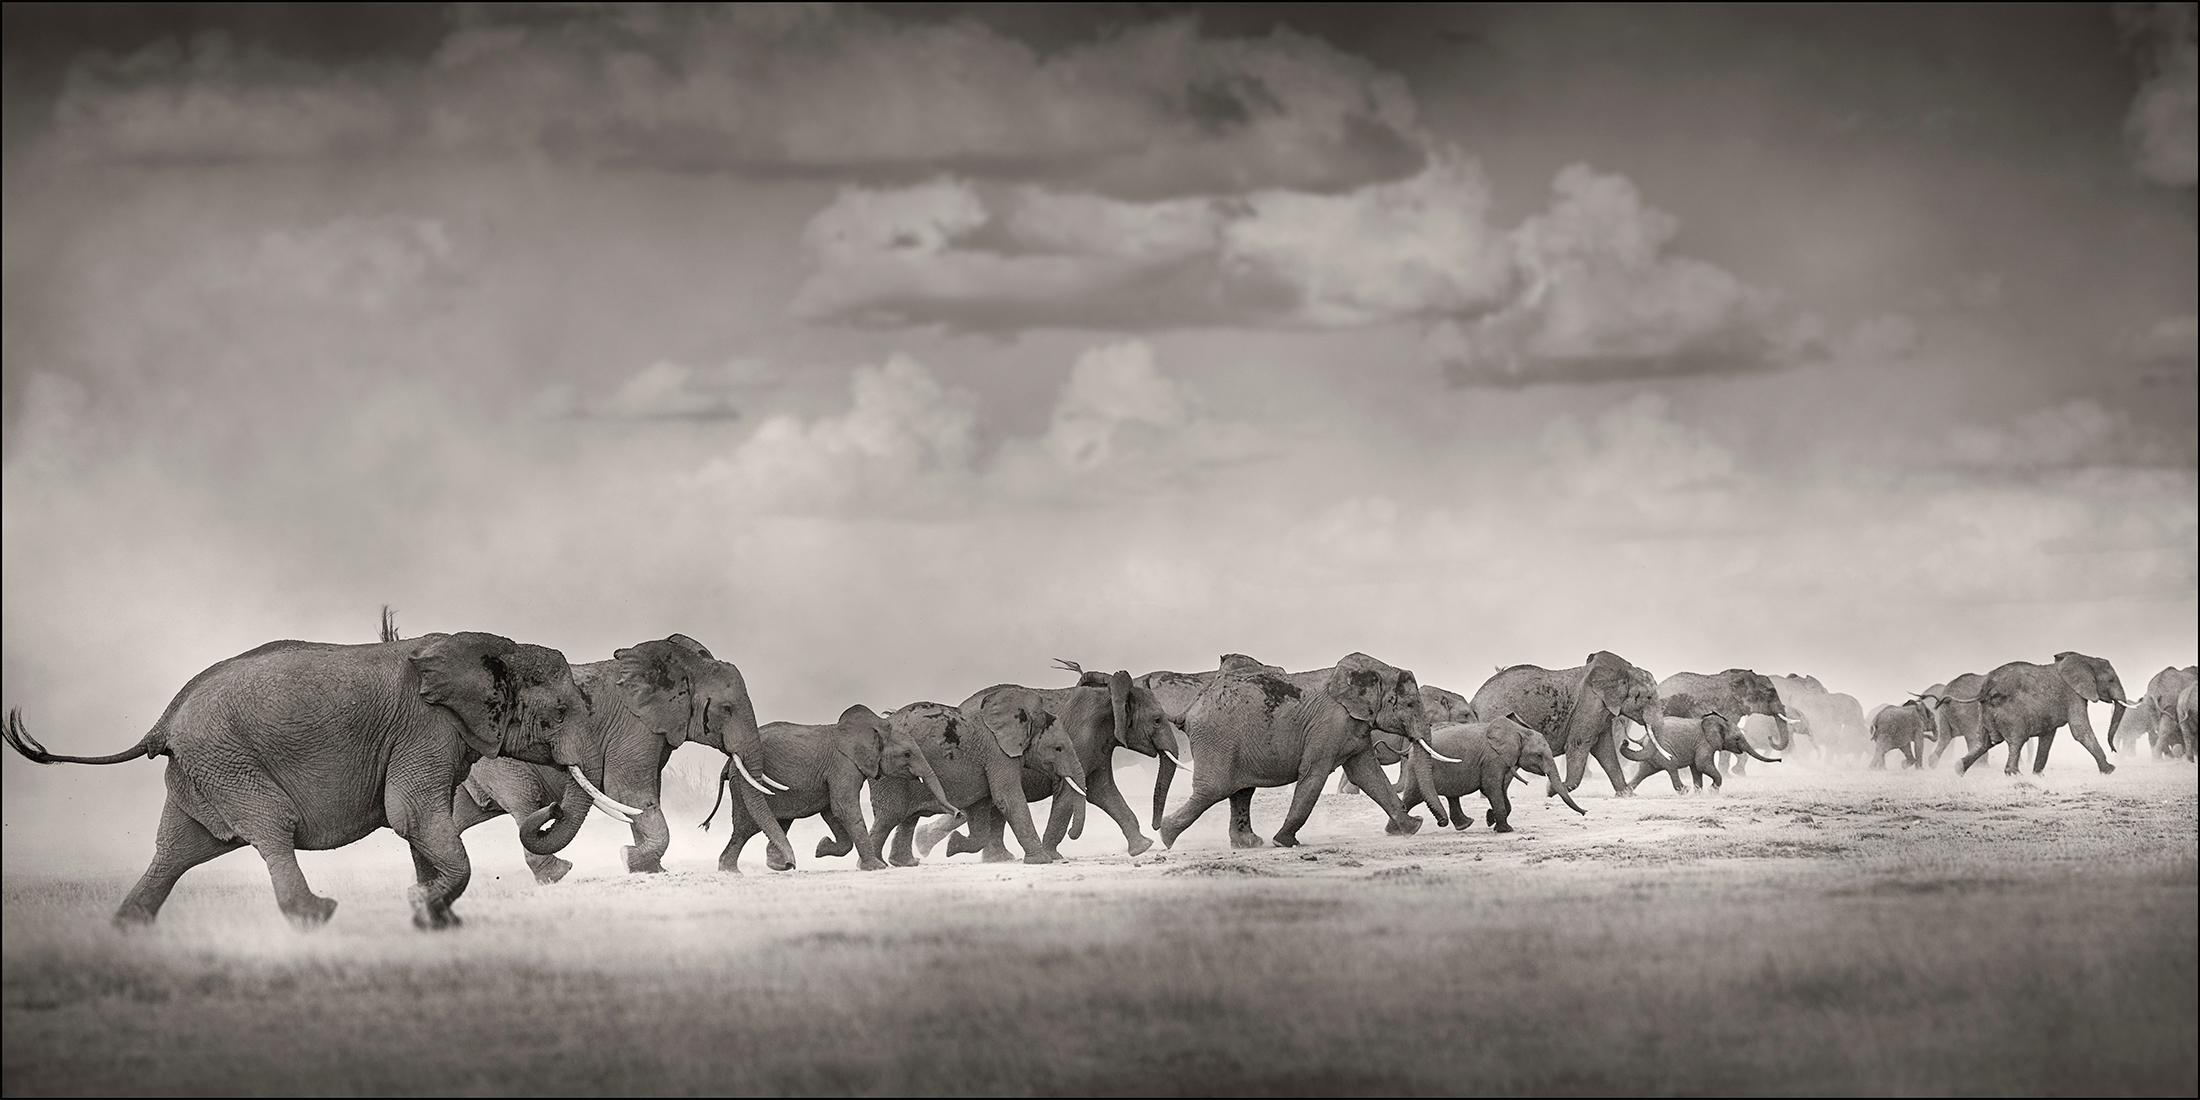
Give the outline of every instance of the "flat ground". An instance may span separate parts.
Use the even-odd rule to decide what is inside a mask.
[[[522,873],[508,825],[469,834],[478,865],[461,932],[421,935],[406,923],[403,850],[386,840],[306,862],[308,874],[344,907],[323,931],[295,934],[277,918],[256,858],[234,854],[185,878],[157,929],[124,936],[105,922],[132,875],[33,875],[12,867],[4,883],[4,1084],[7,1094],[147,1092],[915,1092],[2166,1093],[2196,1092],[2196,774],[2190,765],[2164,763],[2015,783],[2000,776],[1779,770],[1734,781],[1725,797],[1676,797],[1663,787],[1622,803],[1587,781],[1589,817],[1524,798],[1511,836],[1435,830],[1389,838],[1365,798],[1326,796],[1299,850],[1228,851],[1219,807],[1172,852],[1131,862],[1102,818],[1061,866],[983,866],[972,855],[868,875],[844,858],[772,875],[752,845],[742,878],[715,872],[715,844],[679,826],[669,875],[626,877],[594,826],[567,882],[538,888]],[[1255,810],[1264,832],[1280,820],[1282,792],[1266,792]]]

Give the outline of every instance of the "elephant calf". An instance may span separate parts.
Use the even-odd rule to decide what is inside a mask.
[[[858,851],[861,870],[880,870],[887,866],[861,812],[861,795],[866,782],[884,776],[923,784],[944,802],[947,797],[923,751],[906,730],[897,730],[867,706],[857,705],[846,709],[834,725],[817,725],[777,722],[761,726],[764,765],[787,789],[763,799],[782,832],[798,819],[824,814],[835,835],[819,842],[817,856],[845,854],[851,845]],[[718,860],[719,870],[737,874],[739,856],[748,839],[765,828],[738,799],[730,809],[731,834]],[[726,791],[739,781],[730,759],[721,775],[714,806],[699,827],[708,830]],[[792,869],[792,860],[775,844],[769,848],[768,865],[775,870]]]
[[[1519,769],[1545,776],[1548,796],[1560,797],[1575,812],[1585,814],[1562,779],[1551,746],[1543,734],[1510,714],[1497,720],[1439,726],[1430,734],[1428,745],[1443,756],[1434,758],[1421,744],[1410,747],[1399,792],[1404,813],[1425,802],[1440,825],[1448,823],[1463,831],[1472,821],[1460,805],[1461,796],[1480,791],[1488,802],[1486,821],[1498,833],[1512,832],[1508,786]]]
[[[1902,704],[1882,707],[1875,710],[1870,719],[1871,739],[1869,767],[1873,770],[1885,770],[1885,755],[1890,751],[1900,750],[1905,759],[1904,768],[1922,768],[1922,750],[1924,740],[1933,727],[1930,711],[1923,701],[1914,698]]]
[[[1662,720],[1657,738],[1621,746],[1623,755],[1641,765],[1629,785],[1631,790],[1651,775],[1663,772],[1669,775],[1677,792],[1684,792],[1679,773],[1684,767],[1692,771],[1695,789],[1700,791],[1708,775],[1715,790],[1723,789],[1723,774],[1716,759],[1719,751],[1742,754],[1771,764],[1781,760],[1761,753],[1725,715],[1714,709],[1697,718],[1667,717]]]

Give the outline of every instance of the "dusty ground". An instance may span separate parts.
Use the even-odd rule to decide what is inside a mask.
[[[714,872],[715,843],[678,828],[671,875],[620,876],[600,834],[566,883],[541,889],[526,880],[504,826],[469,834],[478,869],[460,933],[419,935],[405,923],[403,851],[390,842],[307,861],[307,874],[345,906],[326,930],[296,935],[278,920],[256,858],[233,854],[185,879],[157,930],[124,936],[104,923],[130,875],[59,877],[8,870],[4,924],[4,1084],[7,1094],[70,1092],[1117,1092],[2194,1093],[2196,1088],[2196,775],[2174,762],[2012,784],[2003,777],[1810,772],[1802,767],[1737,781],[1725,797],[1590,797],[1584,819],[1538,799],[1515,814],[1521,832],[1386,836],[1364,798],[1326,796],[1299,850],[1230,853],[1219,807],[1171,853],[1130,862],[1102,823],[1057,867],[983,866],[970,857],[868,875],[837,859],[774,875],[752,845],[743,878]],[[1255,809],[1264,832],[1280,820],[1282,792],[1268,792]]]

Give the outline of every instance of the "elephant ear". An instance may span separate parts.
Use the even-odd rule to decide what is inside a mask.
[[[837,734],[842,751],[847,755],[866,779],[876,779],[880,774],[886,723],[871,708],[860,704],[847,708],[837,722]]]
[[[685,661],[694,653],[675,639],[693,641],[679,635],[618,650],[613,655],[616,671],[612,680],[627,709],[650,730],[675,748],[684,743],[695,720],[697,702]]]
[[[1325,693],[1339,703],[1354,720],[1372,723],[1383,702],[1387,665],[1363,653],[1353,653],[1342,659],[1334,669],[1325,684]]]
[[[420,697],[428,703],[445,708],[459,717],[465,742],[484,758],[500,756],[506,729],[517,716],[519,684],[509,663],[520,647],[510,639],[480,631],[428,636],[408,659],[418,679]]]
[[[1132,734],[1130,717],[1133,682],[1127,671],[1119,670],[1110,677],[1108,681],[1115,736],[1118,743],[1129,744]]]
[[[1034,741],[1054,723],[1054,716],[1047,711],[1037,693],[1023,688],[1005,688],[989,693],[982,701],[980,719],[995,739],[1004,754],[1012,758],[1021,758]]]
[[[1608,713],[1618,715],[1632,683],[1635,670],[1625,659],[1607,651],[1598,651],[1588,656],[1584,675],[1590,686],[1603,701]]]
[[[706,660],[711,660],[715,659],[709,650],[700,642],[684,634],[674,633],[664,640],[670,644],[675,645],[694,655]]]
[[[1706,710],[1699,720],[1702,729],[1715,742],[1723,742],[1734,728],[1732,722],[1717,709]]]
[[[1490,723],[1487,734],[1493,748],[1501,758],[1509,758],[1516,764],[1522,753],[1524,734],[1534,731],[1514,712],[1508,712],[1504,720]]]
[[[2083,654],[2072,651],[2066,651],[2055,655],[2055,666],[2059,675],[2079,696],[2089,702],[2103,702],[2094,670],[2090,666],[2092,659]]]

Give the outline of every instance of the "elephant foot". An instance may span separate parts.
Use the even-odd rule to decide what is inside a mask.
[[[1497,833],[1510,833],[1515,831],[1508,821],[1503,820],[1499,820],[1492,823],[1493,831]]]
[[[153,911],[128,905],[114,913],[111,919],[112,924],[116,929],[126,931],[147,927],[155,923],[157,914]]]
[[[1467,814],[1460,814],[1455,819],[1452,826],[1456,831],[1466,831],[1471,828],[1472,820]]]
[[[828,858],[844,856],[854,849],[853,841],[838,841],[833,837],[828,836],[820,839],[814,850],[814,855],[818,858]]]
[[[1424,821],[1418,815],[1405,815],[1399,818],[1394,819],[1386,824],[1386,833],[1390,835],[1414,835],[1419,831]]]
[[[1151,839],[1141,835],[1135,835],[1128,839],[1128,854],[1135,857],[1151,849],[1154,843]]]
[[[2101,760],[2098,764],[2100,773],[2104,775],[2111,774],[2117,769],[2114,764]]]
[[[891,866],[904,868],[920,866],[922,862],[921,858],[912,855],[908,856],[895,855],[890,857],[888,861]]]
[[[1022,862],[1026,864],[1036,865],[1057,862],[1062,858],[1059,854],[1050,850],[1042,850],[1027,854],[1023,857]],[[995,862],[989,857],[987,862]]]
[[[883,860],[870,857],[861,857],[859,861],[859,869],[865,871],[875,871],[887,869],[889,864]]]
[[[660,855],[641,851],[630,845],[621,847],[622,856],[628,871],[632,873],[664,873]]]
[[[981,850],[981,862],[990,864],[1014,862],[1018,859],[1014,854],[1004,849],[988,848]]]
[[[1485,823],[1493,827],[1499,824],[1499,817],[1493,809],[1485,812]]]
[[[946,851],[948,856],[986,851],[986,846],[975,838],[962,832],[953,832],[947,838],[947,846]]]
[[[569,861],[553,856],[532,867],[534,878],[539,885],[552,885],[562,880],[572,869],[574,865]]]
[[[1289,848],[1298,846],[1299,842],[1294,833],[1280,832],[1273,837],[1273,843],[1279,847]]]
[[[312,930],[326,924],[336,910],[338,903],[333,899],[310,895],[304,903],[294,908],[285,907],[284,914],[294,928],[301,930]],[[416,915],[419,910],[419,903],[415,902]]]
[[[1636,792],[1630,788],[1622,786],[1614,789],[1614,797],[1621,798],[1627,798],[1634,797]]]
[[[1233,832],[1230,837],[1230,842],[1233,849],[1255,849],[1267,846],[1268,841],[1257,834],[1248,830],[1243,832]]]

